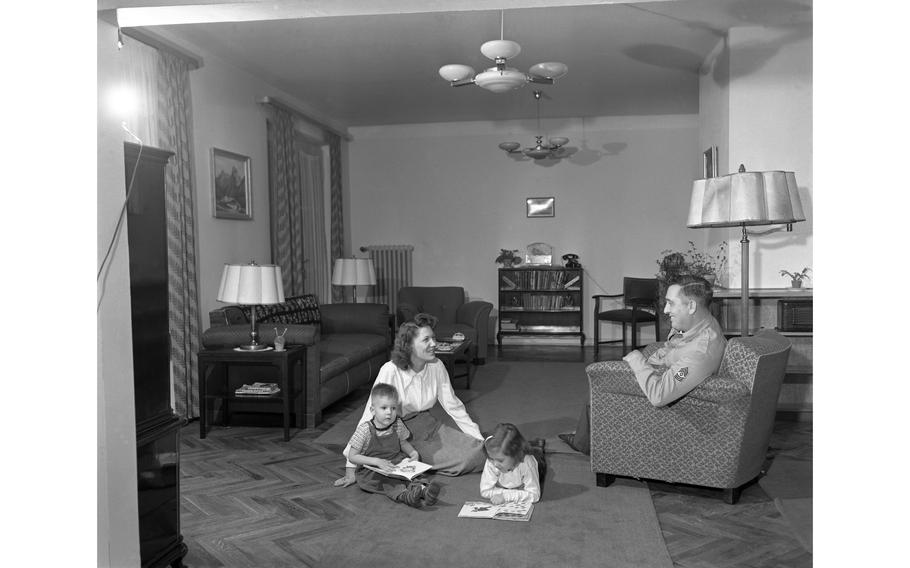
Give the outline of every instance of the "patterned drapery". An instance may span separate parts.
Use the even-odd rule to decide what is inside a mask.
[[[269,165],[269,189],[272,262],[281,267],[285,297],[299,295],[306,293],[304,250],[304,222],[302,201],[300,191],[300,167],[298,154],[295,148],[295,132],[293,116],[289,112],[271,105],[267,105],[268,112],[267,125]]]
[[[331,297],[331,275],[329,271],[325,226],[325,210],[323,160],[323,147],[319,143],[311,141],[306,137],[298,133],[296,140],[299,149],[301,189],[303,207],[304,231],[305,291],[317,296],[320,302],[327,302]]]
[[[175,412],[186,419],[198,417],[198,378],[197,355],[199,348],[199,312],[196,271],[194,210],[193,161],[191,130],[192,120],[188,62],[179,56],[159,50],[157,74],[158,105],[157,112],[158,146],[176,153],[166,169],[165,185],[166,199],[168,262],[169,329],[171,344],[171,362],[175,396]]]
[[[330,231],[331,263],[334,266],[334,261],[344,256],[344,232],[342,186],[341,136],[327,131],[326,136],[330,149],[330,172],[331,200]],[[332,303],[343,303],[343,287],[333,287],[332,294]]]

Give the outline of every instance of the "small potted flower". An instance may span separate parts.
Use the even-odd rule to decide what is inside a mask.
[[[784,270],[780,270],[780,276],[787,276],[791,278],[791,287],[796,288],[802,288],[802,281],[805,279],[810,279],[808,272],[812,270],[808,267],[805,267],[802,271],[796,272],[791,272]]]
[[[509,268],[522,262],[522,258],[517,255],[518,250],[501,249],[500,253],[493,262],[502,264],[504,268]]]

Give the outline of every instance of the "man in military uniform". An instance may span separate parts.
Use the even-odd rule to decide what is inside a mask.
[[[652,405],[658,407],[671,403],[690,392],[718,369],[726,346],[726,342],[722,329],[708,308],[713,294],[711,284],[702,278],[690,275],[681,275],[672,281],[666,292],[666,304],[663,312],[669,315],[672,328],[667,341],[654,353],[646,359],[638,349],[632,351],[622,358],[630,367],[641,389]],[[589,419],[590,406],[586,405],[581,415],[575,432],[558,435],[575,450],[589,455],[590,447]]]

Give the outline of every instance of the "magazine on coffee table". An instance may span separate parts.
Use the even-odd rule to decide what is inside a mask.
[[[533,503],[529,502],[512,502],[495,505],[489,502],[481,501],[468,501],[463,506],[458,515],[459,517],[492,519],[496,520],[517,521],[529,521],[533,511]]]
[[[364,465],[364,467],[390,477],[395,477],[403,479],[410,480],[432,468],[432,466],[420,461],[407,458],[396,464],[394,469],[390,471],[386,471],[371,465]]]

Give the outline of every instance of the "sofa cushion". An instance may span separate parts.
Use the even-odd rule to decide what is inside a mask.
[[[387,354],[388,347],[387,338],[382,335],[350,333],[352,334],[331,334],[322,336],[318,344],[320,359],[320,383],[324,383],[329,379],[350,369],[374,356]]]
[[[315,296],[310,294],[286,298],[284,303],[256,306],[257,321],[290,324],[298,324],[319,323],[321,320],[319,304]],[[248,321],[250,322],[251,306],[238,306]]]

